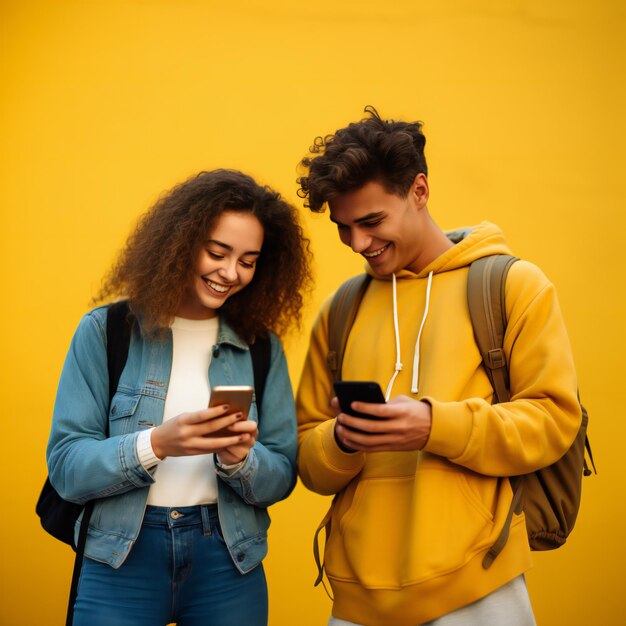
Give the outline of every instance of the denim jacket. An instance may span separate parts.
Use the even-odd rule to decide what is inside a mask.
[[[64,499],[81,504],[96,499],[84,555],[117,568],[125,561],[139,533],[153,476],[141,464],[137,455],[136,440],[140,431],[162,423],[172,361],[172,336],[170,331],[163,340],[143,337],[138,324],[133,325],[127,363],[109,407],[106,343],[106,307],[98,307],[84,316],[73,338],[62,372],[57,394],[47,454],[50,482]],[[264,393],[258,439],[242,467],[229,475],[218,468],[218,513],[224,537],[235,566],[244,574],[258,565],[267,553],[268,506],[288,496],[295,486],[296,424],[293,395],[284,354],[279,338],[271,334],[271,360]],[[253,371],[248,345],[221,319],[217,341],[209,369],[211,385],[253,384]],[[254,400],[248,418],[258,422],[257,406]],[[108,419],[109,437],[105,432]]]

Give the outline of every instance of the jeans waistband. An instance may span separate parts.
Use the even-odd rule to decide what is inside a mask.
[[[143,524],[154,526],[155,525],[166,526],[170,528],[198,525],[202,525],[204,532],[210,532],[211,527],[218,521],[217,504],[177,507],[165,507],[148,505],[145,511]]]

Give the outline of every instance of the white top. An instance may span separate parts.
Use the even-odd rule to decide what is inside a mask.
[[[190,320],[176,317],[171,325],[173,344],[172,368],[164,409],[163,422],[182,413],[204,409],[208,406],[210,393],[208,371],[212,355],[212,348],[217,339],[218,317],[205,320]],[[157,464],[154,484],[150,487],[147,504],[157,506],[190,506],[217,502],[217,480],[213,454],[196,455],[183,457],[169,457],[160,461],[154,453],[150,444],[151,429],[140,434],[137,445],[140,460],[147,469]]]

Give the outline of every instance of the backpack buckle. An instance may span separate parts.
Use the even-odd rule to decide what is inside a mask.
[[[492,349],[487,353],[487,357],[488,365],[490,369],[497,369],[501,368],[506,367],[506,359],[504,351],[501,347],[496,349]]]

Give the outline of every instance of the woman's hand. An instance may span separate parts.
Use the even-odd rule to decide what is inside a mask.
[[[225,447],[216,453],[221,464],[226,465],[234,465],[244,460],[247,456],[249,451],[254,445],[258,436],[258,427],[256,422],[247,420],[242,420],[237,422],[227,429],[229,432],[247,434],[247,438],[236,444]]]
[[[151,436],[151,443],[154,453],[161,459],[171,456],[187,456],[212,453],[234,446],[238,448],[247,445],[246,452],[254,444],[254,440],[248,445],[249,440],[253,437],[252,431],[256,432],[256,424],[252,422],[254,429],[243,426],[249,422],[242,420],[241,413],[228,413],[228,404],[193,412],[183,413],[164,422],[153,430]]]

